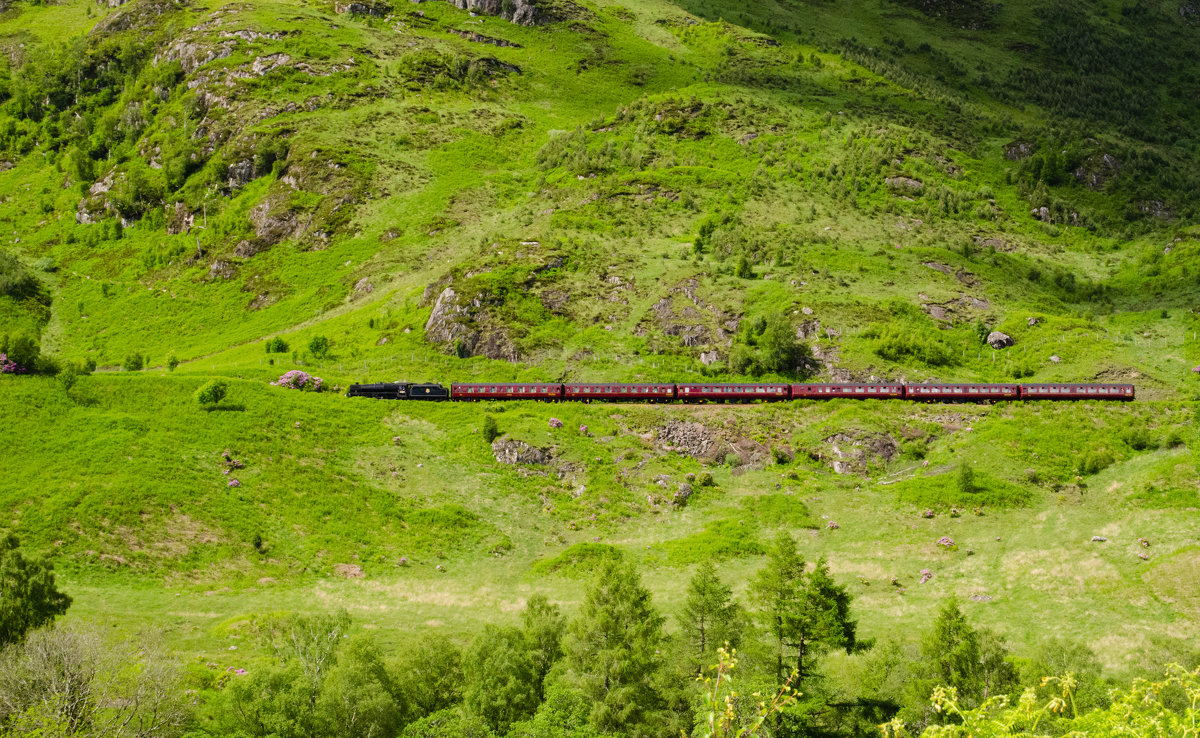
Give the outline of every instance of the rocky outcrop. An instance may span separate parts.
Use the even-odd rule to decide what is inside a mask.
[[[523,48],[520,44],[470,31],[466,31],[454,29],[448,29],[448,32],[475,43],[480,43],[500,47]]]
[[[483,356],[498,360],[517,361],[519,356],[506,331],[500,327],[486,327],[486,309],[489,305],[483,298],[476,298],[465,303],[452,287],[446,287],[438,297],[425,327],[425,336],[427,341],[451,346],[460,357]]]
[[[335,11],[340,14],[367,15],[382,18],[389,14],[391,9],[389,4],[384,2],[363,1],[362,0],[351,2],[344,2],[340,1],[335,3]]]
[[[658,429],[658,441],[668,449],[695,458],[713,460],[724,447],[723,440],[720,435],[710,430],[700,423],[673,420]]]
[[[836,474],[857,473],[864,473],[871,463],[888,463],[899,454],[899,445],[889,434],[871,433],[839,432],[824,439],[824,443],[830,446],[830,454],[825,459]]]
[[[502,437],[493,441],[491,445],[494,456],[497,462],[510,465],[545,465],[553,459],[553,455],[549,449],[539,448],[518,440]]]
[[[1106,184],[1118,174],[1122,166],[1120,161],[1115,156],[1105,153],[1098,153],[1090,156],[1081,163],[1072,173],[1075,179],[1089,189],[1096,191],[1102,190]]]
[[[1019,161],[1028,158],[1034,152],[1035,146],[1030,142],[1017,140],[1007,144],[1004,148],[1004,154],[1006,158],[1012,161]]]
[[[189,232],[194,224],[194,213],[190,212],[184,203],[178,202],[172,207],[167,207],[166,230],[168,234],[176,235]]]
[[[116,171],[110,171],[105,177],[95,183],[89,188],[88,195],[82,199],[77,207],[76,222],[80,224],[93,224],[101,221],[113,212],[107,195],[116,182],[117,176]]]
[[[249,220],[259,241],[268,244],[275,244],[288,239],[297,237],[304,231],[305,225],[300,219],[298,213],[290,208],[284,199],[270,196],[252,208],[249,214]]]
[[[999,331],[992,331],[987,337],[986,342],[994,349],[1001,349],[1013,346],[1015,343],[1014,339],[1009,335]]]
[[[894,191],[918,194],[923,191],[924,186],[921,181],[905,176],[897,176],[885,178],[885,184]]]
[[[447,0],[458,8],[477,13],[501,17],[513,23],[527,26],[531,26],[550,20],[549,15],[541,7],[544,3],[537,0]]]

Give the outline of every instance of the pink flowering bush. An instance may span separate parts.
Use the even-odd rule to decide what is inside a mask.
[[[921,569],[920,572],[921,576],[920,583],[925,583],[933,577],[933,573],[928,569]]]
[[[320,378],[299,370],[292,370],[281,376],[276,382],[272,382],[271,385],[300,390],[320,391],[324,381]]]
[[[229,481],[227,485],[229,487],[240,487],[241,483],[238,479],[234,478]]]
[[[936,515],[932,509],[927,509],[922,513],[922,517],[927,518],[932,518]]]
[[[5,353],[0,353],[0,373],[18,374],[27,372],[26,368],[21,366],[10,360]]]
[[[551,417],[548,422],[550,428],[560,428],[564,426],[561,420]]]
[[[827,523],[826,528],[829,529],[835,529],[833,530],[839,529],[840,525],[836,522],[831,520]]]
[[[956,545],[953,539],[948,536],[944,536],[938,539],[937,544],[946,548],[951,549],[955,548]]]

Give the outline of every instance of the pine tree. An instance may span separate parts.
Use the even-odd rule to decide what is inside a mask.
[[[1008,692],[1018,683],[1015,668],[1007,660],[1007,651],[999,637],[985,630],[973,627],[954,599],[949,599],[941,606],[938,617],[922,644],[918,678],[911,683],[912,697],[916,704],[927,706],[929,696],[937,685],[953,687],[958,691],[960,705],[975,707],[989,697]]]
[[[832,648],[844,648],[849,653],[856,645],[856,622],[850,618],[850,597],[844,588],[835,583],[829,573],[826,561],[822,558],[811,573],[806,572],[805,564],[792,537],[782,532],[769,552],[767,564],[758,573],[750,586],[751,596],[759,606],[758,614],[767,630],[776,639],[777,657],[777,677],[781,682],[793,668],[797,676],[792,686],[797,686],[813,675],[815,660]]]
[[[714,661],[716,649],[727,643],[735,649],[740,645],[744,622],[744,614],[741,607],[732,599],[732,589],[723,583],[717,575],[715,565],[710,561],[704,561],[690,580],[685,606],[678,616],[681,634],[691,666],[697,670]]]
[[[582,608],[568,628],[565,649],[569,678],[591,703],[589,720],[596,729],[634,736],[656,735],[654,727],[662,699],[653,686],[653,679],[660,664],[658,652],[662,639],[661,631],[663,619],[653,606],[650,594],[641,584],[640,577],[632,564],[609,560],[604,562],[587,590]]]
[[[29,631],[52,622],[56,617],[65,613],[72,601],[69,596],[57,590],[52,564],[41,559],[26,558],[20,549],[17,537],[11,533],[0,538],[0,647],[21,641]]]

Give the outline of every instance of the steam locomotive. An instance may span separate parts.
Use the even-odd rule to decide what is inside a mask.
[[[395,382],[351,385],[345,396],[398,400],[444,401],[523,400],[550,401],[615,402],[745,403],[813,399],[896,399],[923,402],[986,402],[1028,400],[1048,401],[1071,400],[1133,401],[1136,396],[1133,384],[910,384],[888,383],[798,384],[771,383],[751,384],[711,383],[677,384],[663,383],[641,384],[613,383],[452,383],[449,388],[437,383]]]

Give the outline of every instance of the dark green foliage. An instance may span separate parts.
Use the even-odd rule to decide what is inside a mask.
[[[503,734],[513,722],[532,716],[539,702],[541,689],[537,677],[537,667],[524,635],[520,629],[487,624],[476,637],[464,655],[463,670],[465,679],[464,700],[466,707],[496,732]]]
[[[658,652],[662,639],[662,617],[653,606],[650,593],[641,584],[640,577],[632,564],[609,560],[601,564],[589,586],[578,614],[568,627],[564,646],[568,680],[591,704],[588,721],[600,731],[612,731],[631,736],[655,736],[663,699],[652,684],[659,666]]]
[[[256,143],[254,151],[254,170],[257,175],[263,175],[272,171],[277,166],[282,167],[287,158],[289,150],[289,145],[287,139],[277,136],[269,136],[261,139]]]
[[[1076,713],[1081,714],[1090,710],[1106,708],[1110,704],[1109,693],[1110,684],[1103,678],[1104,668],[1095,652],[1083,643],[1054,637],[1040,643],[1034,654],[1021,669],[1023,684],[1037,684],[1042,677],[1072,674],[1078,683],[1073,695],[1071,709],[1065,714],[1069,717]]]
[[[1007,659],[1007,652],[999,638],[987,631],[974,628],[960,609],[956,600],[950,599],[942,604],[936,621],[922,642],[920,660],[915,666],[916,677],[908,683],[913,705],[922,713],[925,719],[938,721],[941,716],[930,709],[928,698],[935,686],[949,686],[957,689],[960,703],[966,706],[975,706],[990,697],[1008,693],[1018,685],[1016,670]]]
[[[755,275],[754,272],[745,256],[741,255],[738,259],[734,272],[735,276],[741,279],[754,279]]]
[[[795,687],[814,675],[816,660],[827,651],[838,648],[851,652],[856,646],[856,621],[849,616],[850,597],[845,588],[836,584],[830,576],[825,559],[819,560],[811,572],[806,571],[805,562],[798,552],[795,540],[788,534],[781,532],[768,553],[767,562],[750,583],[750,597],[758,607],[756,614],[775,643],[776,657],[776,677],[781,682],[793,671],[796,675]]]
[[[316,705],[320,734],[334,738],[357,738],[361,736],[396,736],[405,718],[401,687],[386,667],[374,639],[367,636],[355,636],[339,649],[336,664],[323,679]]]
[[[35,296],[39,289],[38,281],[17,258],[6,252],[0,250],[0,295],[6,295],[18,299],[23,299]]]
[[[539,702],[544,698],[545,682],[552,667],[562,656],[562,638],[565,631],[565,622],[557,606],[550,602],[545,595],[535,594],[529,598],[522,613],[522,630],[533,664],[534,673],[533,680]]]
[[[727,644],[733,648],[740,648],[745,622],[745,615],[739,604],[733,599],[732,589],[721,581],[712,562],[706,561],[700,565],[690,581],[683,610],[678,614],[680,633],[687,654],[690,668],[698,671],[703,667],[714,662],[716,649]]]
[[[169,371],[174,371],[178,366],[180,362],[176,355],[173,351],[168,354],[166,360],[166,366]]]
[[[734,372],[756,376],[769,373],[805,379],[815,373],[817,367],[809,347],[797,339],[795,329],[783,315],[774,315],[769,319],[761,318],[756,321],[745,321],[739,332],[730,357],[730,367]]]
[[[199,404],[205,407],[216,407],[226,396],[228,392],[228,384],[225,380],[217,379],[213,379],[206,383],[197,390],[195,394],[195,398]]]
[[[282,337],[276,336],[267,340],[265,344],[265,349],[268,354],[276,353],[285,354],[289,352],[290,348],[287,342]]]
[[[309,353],[316,358],[325,358],[329,353],[330,344],[328,339],[324,336],[313,336],[308,345],[308,349]]]
[[[974,470],[968,461],[963,460],[959,466],[956,477],[956,484],[958,493],[964,497],[968,497],[977,491]]]
[[[1157,448],[1158,442],[1144,425],[1138,425],[1126,431],[1122,438],[1129,447],[1137,451],[1147,450]]]
[[[1079,466],[1079,472],[1083,475],[1092,475],[1098,473],[1112,464],[1114,460],[1112,453],[1107,448],[1100,448],[1098,449],[1090,449],[1084,452],[1080,459]]]
[[[20,641],[31,630],[47,624],[66,612],[72,601],[71,597],[57,590],[52,564],[40,558],[28,558],[20,548],[18,538],[10,533],[0,539],[0,647]]]
[[[448,639],[441,635],[423,636],[413,647],[403,653],[395,668],[398,680],[405,685],[405,697],[411,714],[416,716],[433,714],[457,704],[461,701],[464,679],[462,654]]]
[[[24,335],[10,337],[6,334],[0,342],[0,353],[6,354],[9,360],[30,371],[34,370],[40,359],[40,346],[35,338]]]
[[[146,365],[148,359],[139,352],[132,352],[125,357],[122,364],[122,368],[128,372],[141,371]]]
[[[500,434],[497,423],[494,417],[490,415],[485,415],[482,426],[482,434],[486,443],[491,444]]]

